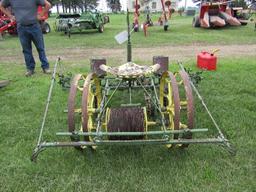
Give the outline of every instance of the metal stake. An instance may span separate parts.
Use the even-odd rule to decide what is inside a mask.
[[[130,29],[129,15],[129,11],[127,8],[127,20],[128,34],[127,50],[127,62],[131,62],[132,60],[132,50],[130,36],[131,38]]]
[[[42,138],[42,136],[44,128],[47,115],[49,106],[51,99],[52,92],[55,81],[56,74],[57,68],[58,65],[60,61],[60,57],[59,56],[56,60],[54,67],[54,70],[53,70],[51,82],[48,94],[46,105],[43,118],[40,130],[40,133],[38,139],[37,145],[35,149],[36,150],[40,145]]]
[[[236,149],[232,146],[231,145],[227,139],[225,137],[217,123],[213,117],[211,113],[208,108],[199,92],[191,80],[189,80],[191,85],[193,89],[197,95],[203,106],[207,112],[212,121],[214,125],[218,131],[219,135],[219,138],[223,139],[224,141],[225,146],[227,147],[229,152],[234,155],[236,154]],[[178,64],[180,67],[182,71],[186,71],[185,70],[181,62],[178,62]]]

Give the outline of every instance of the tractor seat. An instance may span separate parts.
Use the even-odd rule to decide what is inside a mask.
[[[100,69],[101,69],[106,72],[119,77],[126,78],[135,78],[143,76],[156,72],[160,67],[159,63],[151,66],[141,66],[131,62],[129,62],[117,67],[112,67],[102,64],[104,65],[100,65]]]

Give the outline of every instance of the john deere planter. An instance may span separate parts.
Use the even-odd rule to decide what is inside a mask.
[[[231,147],[229,142],[224,136],[220,129],[193,83],[181,64],[180,65],[181,70],[176,73],[168,72],[169,66],[168,57],[159,56],[153,57],[153,64],[141,65],[135,64],[132,60],[129,24],[129,15],[127,15],[128,31],[127,56],[127,63],[114,67],[108,66],[105,59],[91,59],[91,71],[88,75],[78,74],[72,79],[68,100],[68,111],[67,115],[68,123],[68,127],[66,132],[57,132],[56,135],[63,139],[52,142],[45,142],[42,138],[46,119],[55,80],[56,72],[60,59],[58,58],[55,65],[44,114],[37,145],[32,156],[32,160],[36,160],[39,153],[44,149],[51,147],[73,147],[80,150],[88,148],[95,149],[99,146],[106,145],[138,145],[157,144],[166,146],[168,148],[186,148],[191,144],[212,143],[221,144],[227,148],[230,152],[234,152]],[[202,136],[203,134],[197,135],[197,133],[204,133],[208,131],[208,128],[199,128],[194,124],[195,110],[193,95],[193,89],[198,97],[213,123],[218,133],[215,137]]]
[[[97,146],[108,145],[123,145],[158,144],[166,146],[168,148],[187,148],[189,144],[212,143],[224,144],[229,151],[233,152],[228,140],[223,135],[197,90],[191,81],[189,75],[182,69],[176,74],[164,69],[168,68],[168,57],[155,57],[153,66],[141,66],[131,62],[126,63],[117,67],[110,67],[106,65],[106,60],[102,59],[98,60],[91,60],[92,70],[87,76],[80,74],[75,75],[71,83],[68,100],[68,127],[67,132],[57,132],[56,135],[61,138],[70,137],[70,142],[66,139],[61,141],[47,142],[42,142],[42,137],[44,126],[51,97],[57,66],[59,61],[56,62],[42,125],[37,145],[32,156],[32,160],[36,159],[38,155],[43,149],[51,147],[73,147],[80,150],[88,148],[96,149]],[[194,117],[194,109],[193,88],[198,96],[217,129],[218,135],[212,138],[205,137],[201,138],[192,138],[198,133],[208,132],[208,128],[199,128],[195,126]]]

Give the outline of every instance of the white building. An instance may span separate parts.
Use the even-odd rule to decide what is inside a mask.
[[[160,12],[162,11],[162,7],[161,0],[150,0],[146,3],[140,3],[140,1],[138,0],[138,1],[141,6],[140,10],[144,10],[147,6],[150,10],[150,11],[155,12]],[[134,10],[135,0],[127,0],[128,2],[128,7],[130,11]],[[178,0],[171,0],[171,8],[177,10],[178,4]]]

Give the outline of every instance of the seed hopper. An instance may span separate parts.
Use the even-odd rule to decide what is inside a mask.
[[[88,75],[76,74],[71,83],[68,100],[68,110],[67,114],[68,128],[67,132],[59,132],[55,134],[61,138],[70,137],[62,141],[46,142],[42,140],[44,126],[50,102],[58,64],[60,59],[56,61],[42,124],[37,144],[32,156],[32,160],[36,160],[39,153],[44,149],[51,147],[73,147],[81,151],[86,148],[95,149],[103,145],[138,145],[157,144],[166,146],[168,148],[186,148],[191,144],[210,143],[221,144],[227,148],[230,152],[234,152],[229,142],[224,136],[196,88],[190,79],[191,78],[180,63],[181,70],[176,73],[168,72],[168,57],[158,56],[153,58],[153,64],[144,66],[135,64],[132,60],[130,42],[130,35],[128,35],[127,63],[116,67],[107,66],[105,59],[91,59],[91,71]],[[196,133],[203,133],[199,135],[201,136],[209,130],[206,128],[200,128],[195,126],[195,105],[193,95],[193,89],[212,120],[218,132],[217,137],[198,137]]]

